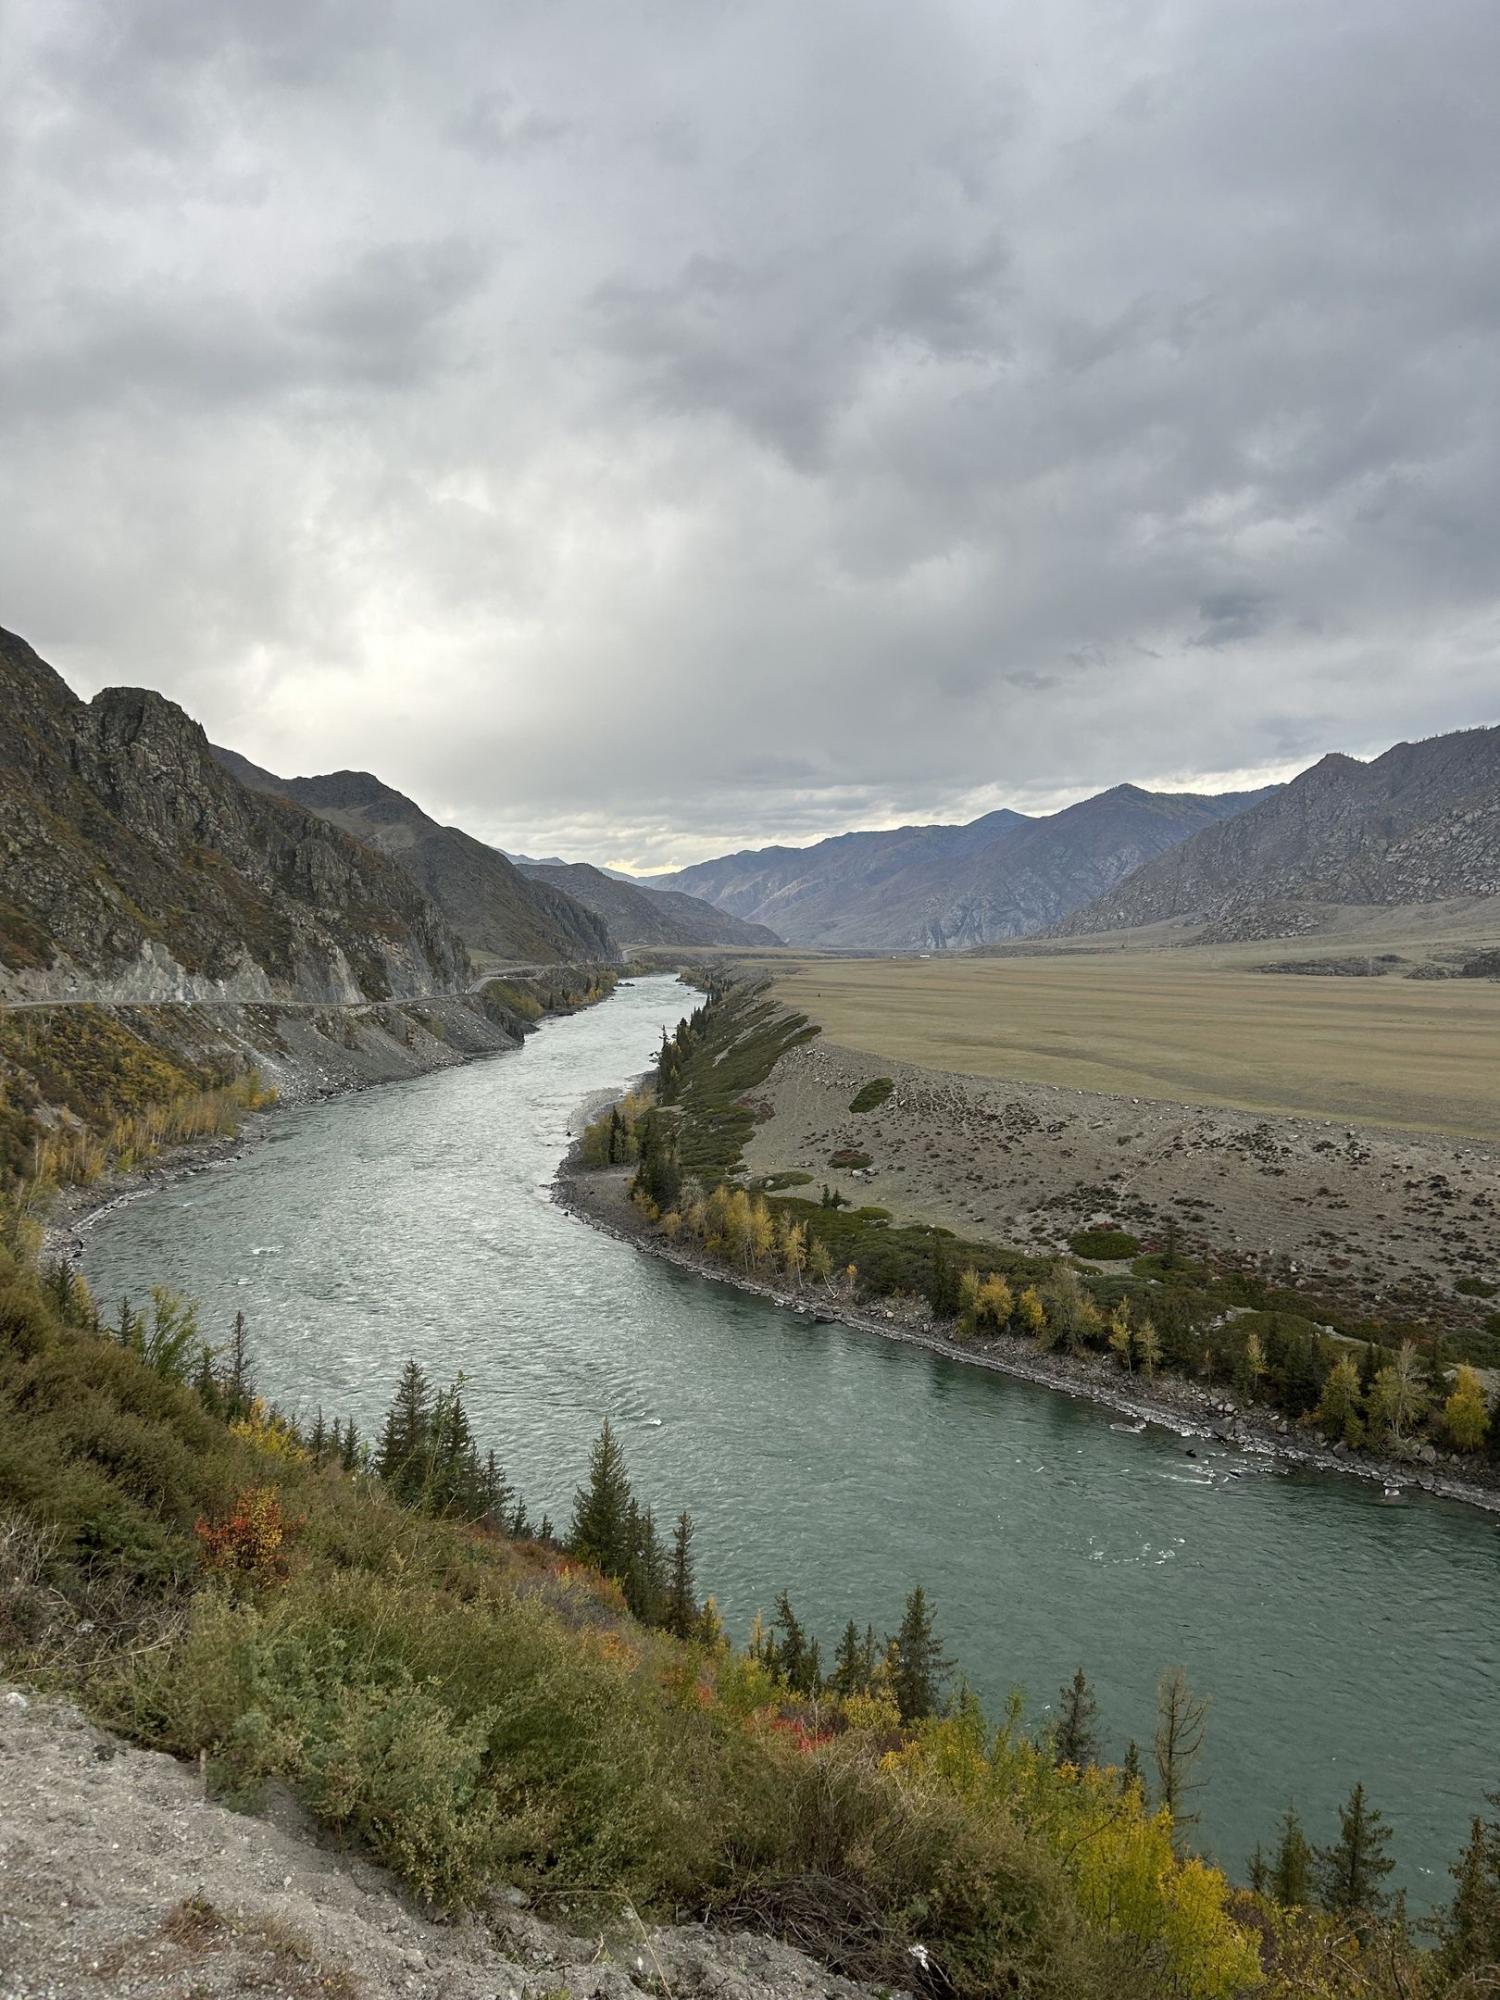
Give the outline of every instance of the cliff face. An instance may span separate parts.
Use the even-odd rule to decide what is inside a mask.
[[[605,962],[618,958],[617,946],[605,920],[551,882],[529,879],[504,855],[461,830],[436,823],[416,803],[367,772],[343,771],[308,778],[278,779],[227,751],[213,753],[250,783],[289,798],[397,863],[438,907],[469,948],[512,963],[547,963],[586,960]]]
[[[202,730],[177,706],[151,691],[111,688],[85,705],[22,639],[0,631],[0,710],[8,719],[0,745],[0,997],[140,1000],[294,998],[352,1002],[455,990],[468,982],[464,947],[404,872],[291,802],[249,790],[215,760]]]
[[[1183,845],[1151,861],[1058,927],[1061,933],[1085,933],[1188,918],[1209,921],[1223,935],[1277,935],[1297,926],[1296,913],[1318,905],[1408,905],[1500,894],[1500,728],[1468,730],[1392,749],[1368,764],[1333,753],[1242,816],[1198,833]]]

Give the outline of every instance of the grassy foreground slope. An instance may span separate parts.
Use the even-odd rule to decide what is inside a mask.
[[[874,1055],[935,1070],[1047,1083],[1105,1092],[1479,1137],[1500,1133],[1500,982],[1316,977],[1199,965],[1184,954],[1118,952],[956,960],[831,960],[805,964],[777,975],[776,996],[820,1024],[830,1040]],[[1275,946],[1259,946],[1261,958],[1277,956]]]

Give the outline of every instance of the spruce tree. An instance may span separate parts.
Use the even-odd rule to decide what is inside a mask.
[[[1122,1793],[1134,1787],[1139,1789],[1144,1798],[1145,1792],[1145,1780],[1141,1753],[1138,1743],[1132,1739],[1127,1744],[1125,1755],[1120,1768],[1120,1782]]]
[[[227,1417],[232,1421],[246,1415],[254,1396],[254,1388],[249,1365],[249,1343],[245,1317],[242,1311],[237,1311],[234,1318],[226,1361],[224,1395]]]
[[[1270,1892],[1278,1903],[1287,1908],[1310,1905],[1312,1898],[1312,1871],[1313,1855],[1294,1806],[1289,1805],[1283,1817],[1280,1834],[1271,1869]]]
[[[1469,1841],[1451,1871],[1456,1885],[1453,1900],[1439,1920],[1440,1943],[1439,1959],[1443,1972],[1455,1982],[1482,1969],[1500,1965],[1500,1817],[1487,1821],[1477,1816],[1472,1821]],[[1500,1793],[1491,1793],[1489,1803],[1500,1809]]]
[[[642,1511],[632,1498],[627,1511],[627,1536],[630,1551],[622,1580],[627,1606],[637,1619],[650,1626],[659,1623],[663,1614],[668,1584],[667,1560],[655,1527],[653,1512],[649,1508]]]
[[[1052,1737],[1054,1760],[1059,1765],[1071,1765],[1081,1770],[1096,1763],[1098,1746],[1095,1725],[1097,1704],[1081,1666],[1069,1684],[1060,1690],[1058,1719]]]
[[[817,1692],[814,1674],[813,1648],[791,1605],[788,1592],[783,1590],[777,1600],[774,1625],[781,1633],[780,1641],[772,1640],[769,1662],[789,1689],[800,1694]]]
[[[344,1471],[352,1473],[361,1468],[363,1450],[354,1421],[351,1417],[346,1423],[339,1460]]]
[[[907,1598],[902,1623],[892,1642],[892,1688],[902,1720],[909,1722],[936,1715],[941,1703],[943,1685],[953,1663],[944,1656],[936,1633],[933,1615],[923,1587],[917,1584]]]
[[[622,1449],[607,1418],[591,1451],[588,1482],[575,1491],[574,1515],[567,1543],[572,1554],[610,1576],[622,1580],[631,1557],[630,1513],[632,1496]]]
[[[834,1693],[845,1698],[869,1692],[873,1665],[855,1622],[851,1619],[846,1625],[836,1652],[834,1668],[829,1678],[829,1687]]]
[[[482,1469],[458,1383],[436,1397],[428,1428],[423,1504],[428,1511],[472,1518],[483,1512]]]
[[[432,1394],[425,1372],[413,1358],[405,1365],[392,1403],[388,1411],[375,1457],[375,1472],[402,1505],[419,1505],[427,1486],[431,1442]],[[346,1441],[345,1460],[347,1464],[350,1447]]]
[[[503,1532],[513,1532],[509,1525],[515,1517],[518,1501],[515,1489],[505,1480],[498,1464],[495,1452],[491,1449],[486,1456],[481,1480],[480,1493],[484,1516]]]
[[[699,1612],[694,1593],[695,1577],[691,1548],[693,1528],[690,1516],[685,1510],[678,1518],[674,1528],[664,1619],[666,1629],[680,1639],[686,1640],[693,1636],[698,1624]]]
[[[209,1414],[222,1419],[226,1416],[212,1350],[205,1344],[200,1355],[199,1365],[194,1385],[200,1400]]]
[[[1389,1906],[1390,1897],[1381,1885],[1394,1866],[1394,1860],[1385,1852],[1392,1836],[1380,1812],[1369,1805],[1362,1782],[1356,1784],[1346,1804],[1339,1809],[1340,1835],[1333,1844],[1316,1852],[1316,1872],[1320,1899],[1325,1909],[1348,1916],[1367,1919],[1379,1917]]]

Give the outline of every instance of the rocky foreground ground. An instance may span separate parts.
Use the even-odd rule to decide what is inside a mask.
[[[618,1908],[579,1903],[560,1923],[539,1922],[516,1890],[499,1895],[496,1915],[455,1925],[431,1922],[376,1868],[320,1844],[290,1799],[281,1799],[268,1819],[236,1813],[208,1798],[198,1769],[124,1744],[89,1725],[74,1709],[11,1686],[0,1690],[0,2000],[215,2000],[249,1994],[289,2000],[633,2000],[646,1994],[692,2000],[853,2000],[871,1996],[774,1940],[689,1927],[649,1928]]]
[[[1453,1328],[1478,1324],[1498,1306],[1457,1293],[1456,1280],[1500,1281],[1500,1144],[1106,1095],[1054,1086],[936,1073],[851,1051],[821,1038],[790,1051],[757,1094],[760,1122],[745,1157],[753,1174],[801,1169],[855,1201],[1027,1249],[1061,1248],[1080,1229],[1105,1221],[1147,1235],[1175,1217],[1185,1237],[1279,1275],[1334,1282],[1342,1295],[1369,1312],[1434,1319]],[[891,1096],[874,1112],[851,1114],[849,1103],[862,1084],[884,1074],[895,1082]],[[855,1174],[827,1164],[843,1148],[868,1154],[874,1172]]]

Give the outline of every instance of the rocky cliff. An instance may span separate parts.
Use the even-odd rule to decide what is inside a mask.
[[[282,780],[228,751],[214,753],[249,783],[291,799],[392,860],[408,874],[439,909],[471,950],[512,964],[618,959],[618,947],[606,921],[553,882],[529,878],[503,854],[461,830],[437,823],[410,799],[368,772],[348,771]]]
[[[1396,746],[1368,764],[1341,754],[1329,755],[1248,812],[1195,834],[1192,839],[1147,863],[1057,927],[1062,934],[1090,933],[1175,919],[1207,922],[1219,936],[1272,936],[1307,927],[1301,919],[1326,905],[1397,906],[1500,895],[1500,729],[1487,727]]]
[[[0,631],[0,708],[8,722],[0,741],[0,998],[380,1000],[462,988],[471,972],[463,945],[406,873],[294,803],[247,789],[213,757],[203,732],[179,707],[149,690],[109,689],[86,705],[20,638]]]

